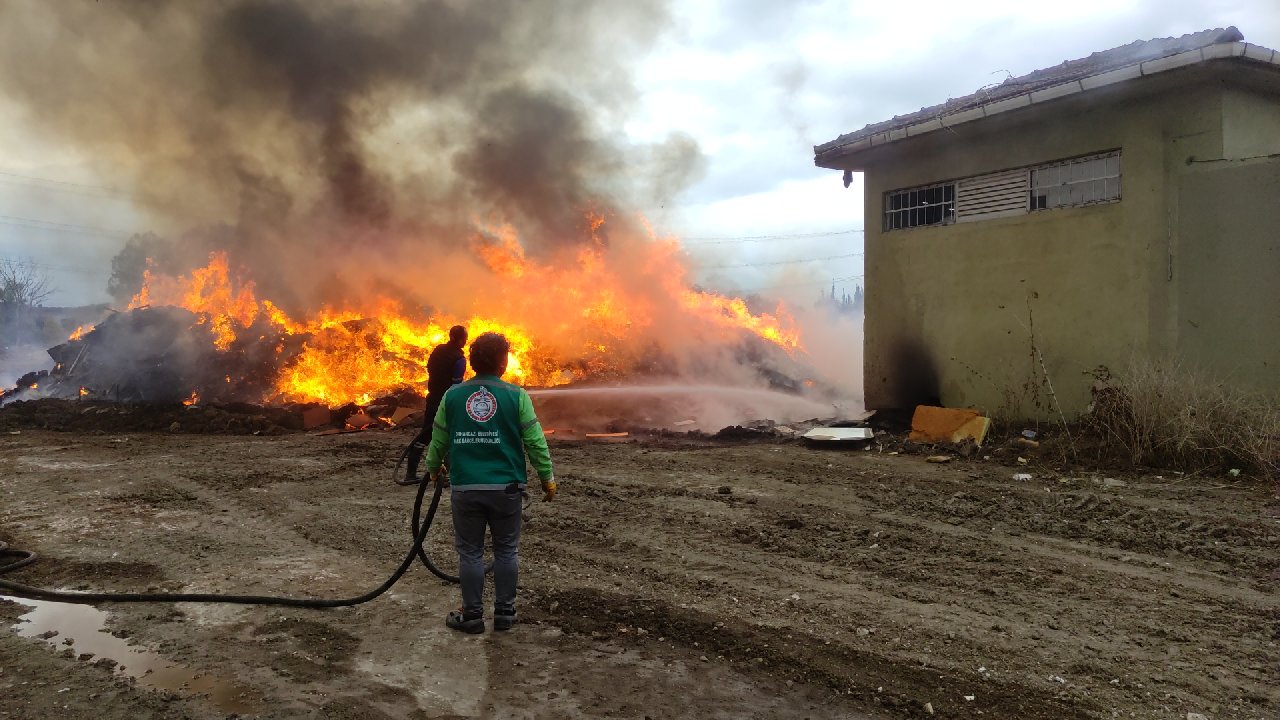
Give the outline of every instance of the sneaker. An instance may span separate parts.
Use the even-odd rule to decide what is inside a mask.
[[[495,609],[494,614],[494,631],[505,631],[510,629],[516,622],[516,610],[499,610]]]
[[[484,632],[485,628],[484,620],[482,615],[472,615],[464,613],[461,609],[449,612],[446,618],[446,626],[452,629],[471,634],[479,634]]]

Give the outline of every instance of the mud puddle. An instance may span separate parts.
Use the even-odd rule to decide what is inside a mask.
[[[105,658],[115,662],[114,670],[148,688],[204,697],[219,710],[240,715],[251,715],[257,712],[252,692],[223,678],[170,662],[144,646],[132,645],[108,632],[105,627],[108,613],[92,606],[30,599],[0,595],[0,600],[7,600],[32,608],[19,618],[13,629],[19,636],[43,640],[57,650],[71,649],[80,658],[97,662]]]

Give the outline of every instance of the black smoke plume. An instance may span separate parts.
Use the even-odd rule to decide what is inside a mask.
[[[584,209],[607,214],[674,194],[699,168],[697,147],[677,136],[656,147],[636,147],[622,141],[622,123],[636,98],[629,71],[669,22],[662,0],[101,0],[16,1],[0,4],[0,96],[25,110],[27,129],[75,146],[105,179],[130,181],[154,231],[181,241],[193,265],[210,249],[229,249],[236,264],[250,270],[263,293],[299,308],[334,302],[372,282],[427,303],[438,260],[464,250],[476,223],[511,222],[531,253],[548,252],[585,239]]]

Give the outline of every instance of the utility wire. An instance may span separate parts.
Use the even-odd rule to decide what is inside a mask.
[[[713,266],[702,266],[697,269],[704,270],[730,269],[766,267],[843,259],[863,256],[862,252],[820,257],[766,262]]]
[[[818,286],[825,286],[829,284],[839,284],[855,280],[859,280],[863,279],[864,275],[849,275],[851,276],[839,277],[820,281],[782,284],[755,287],[751,288],[741,288],[740,291],[747,292],[757,292],[763,290],[767,290],[783,288]]]
[[[83,225],[4,215],[0,215],[0,224],[58,232],[64,232],[116,239],[127,239],[131,235],[126,232],[97,226]]]
[[[11,256],[0,256],[0,261],[11,265],[33,269],[51,271],[79,273],[87,275],[102,275],[107,273],[106,269],[92,269],[84,267],[56,265],[45,263],[36,262],[32,260],[18,258]]]
[[[742,243],[830,237],[863,233],[862,228],[808,233],[791,233],[767,235],[747,236],[701,237],[689,237],[681,239],[682,244],[691,245],[736,244]]]
[[[46,183],[67,188],[79,188],[85,190],[91,190],[98,194],[104,194],[116,196],[122,198],[130,198],[128,194],[117,189],[105,186],[57,180],[0,170],[0,177],[11,178],[28,181],[26,184],[34,186],[38,183]]]
[[[0,175],[0,186],[7,187],[62,193],[79,198],[92,198],[107,202],[120,203],[133,201],[130,197],[111,194],[105,191],[83,190],[74,188],[51,186],[11,179]]]

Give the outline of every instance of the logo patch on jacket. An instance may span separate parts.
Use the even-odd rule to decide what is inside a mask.
[[[497,408],[496,398],[483,386],[469,396],[466,402],[466,411],[469,417],[478,422],[486,422],[496,414]]]

